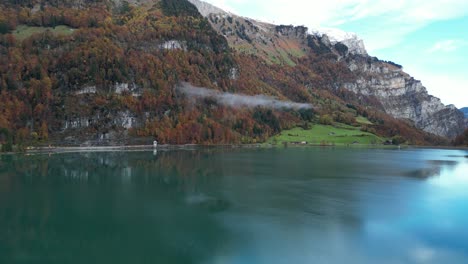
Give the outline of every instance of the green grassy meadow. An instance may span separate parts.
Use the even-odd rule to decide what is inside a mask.
[[[50,27],[36,27],[24,25],[20,25],[13,31],[12,32],[16,39],[21,41],[33,35],[34,34],[45,33],[43,32],[49,31],[54,34],[59,35],[71,35],[73,32],[75,30],[67,26],[61,25],[54,28]]]
[[[330,125],[322,125],[316,124],[312,125],[310,129],[296,128],[282,131],[281,134],[275,136],[269,139],[266,143],[273,144],[278,144],[300,142],[306,142],[312,145],[337,145],[360,144],[370,145],[373,144],[380,144],[387,140],[371,133],[361,131],[359,127],[355,127],[337,123],[332,126]]]
[[[360,124],[368,125],[372,125],[373,123],[368,120],[367,118],[361,116],[357,116],[359,117],[356,117],[356,122]]]

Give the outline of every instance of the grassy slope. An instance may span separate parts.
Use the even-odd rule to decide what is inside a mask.
[[[300,142],[305,141],[309,144],[328,144],[343,145],[352,144],[356,142],[360,144],[381,144],[385,139],[370,133],[361,131],[359,128],[336,123],[334,126],[322,125],[318,125],[313,125],[311,129],[307,130],[300,128],[294,128],[290,130],[284,130],[280,134],[269,139],[267,143],[276,144],[281,144],[285,142],[291,143],[292,142]]]
[[[20,25],[12,32],[16,39],[21,40],[23,40],[33,35],[34,34],[43,33],[47,31],[49,31],[54,34],[59,35],[69,35],[73,33],[73,29],[67,26],[61,25],[54,28],[50,27],[35,27],[23,25]]]
[[[371,123],[367,118],[361,116],[357,116],[359,117],[356,117],[356,122],[360,123],[361,124],[368,125],[372,125],[372,121]]]

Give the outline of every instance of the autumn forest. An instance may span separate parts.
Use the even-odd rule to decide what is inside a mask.
[[[262,142],[286,129],[326,122],[337,122],[353,126],[357,124],[356,117],[364,117],[372,123],[360,128],[383,137],[398,138],[411,144],[445,144],[445,139],[423,132],[407,122],[395,119],[384,113],[375,98],[359,96],[340,87],[341,83],[349,82],[355,78],[343,62],[337,60],[338,50],[324,50],[312,40],[307,55],[296,59],[295,66],[269,63],[257,56],[239,52],[229,46],[225,38],[214,30],[207,19],[201,16],[193,5],[184,0],[171,1],[163,0],[137,6],[130,3],[102,0],[70,1],[10,1],[0,3],[0,141],[6,150],[11,150],[12,146],[22,147],[33,144],[45,144],[78,145],[85,141],[97,142],[108,140],[115,142],[136,143],[155,139],[164,144],[221,144]],[[210,99],[193,99],[179,92],[176,88],[181,81],[224,92],[252,95],[262,94],[282,100],[311,104],[313,109],[271,109],[264,107],[247,108],[227,106]]]

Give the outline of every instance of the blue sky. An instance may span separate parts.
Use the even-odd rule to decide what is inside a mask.
[[[204,0],[224,9],[240,15],[278,24],[284,24],[305,25],[311,29],[334,28],[356,33],[363,39],[370,54],[381,59],[393,61],[404,66],[404,70],[423,83],[431,94],[440,98],[444,104],[453,104],[459,107],[468,107],[468,0],[328,0],[324,1],[278,0]]]

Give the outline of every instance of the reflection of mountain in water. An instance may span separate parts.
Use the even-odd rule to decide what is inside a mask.
[[[85,153],[27,156],[0,156],[0,226],[7,232],[0,232],[0,263],[24,262],[61,263],[111,262],[116,263],[216,263],[223,261],[230,263],[246,259],[254,263],[306,263],[317,256],[326,256],[326,263],[347,263],[358,258],[358,263],[377,263],[381,260],[396,256],[395,262],[410,263],[403,255],[416,249],[414,245],[423,244],[438,249],[439,245],[430,240],[433,236],[443,240],[444,247],[460,251],[457,246],[466,243],[464,229],[451,232],[439,226],[438,219],[450,219],[456,228],[466,226],[466,218],[452,201],[444,200],[453,185],[446,182],[458,177],[463,184],[466,165],[465,153],[440,150],[379,150],[336,148],[287,148],[283,149],[172,151],[140,152]],[[441,213],[432,207],[434,199],[440,200],[445,210]],[[457,199],[463,211],[467,204]],[[441,175],[432,179],[425,179],[433,175]],[[442,263],[436,257],[434,263]]]
[[[117,153],[83,153],[79,154],[41,155],[26,157],[15,156],[14,158],[1,156],[2,164],[11,164],[0,168],[0,225],[5,232],[0,235],[0,263],[12,263],[20,256],[27,262],[56,263],[150,263],[201,263],[211,256],[213,251],[226,243],[226,230],[215,221],[211,212],[224,207],[222,198],[204,201],[198,206],[188,205],[184,200],[185,194],[197,189],[197,180],[203,181],[218,174],[219,168],[199,165],[207,162],[206,158],[210,155],[193,152],[183,152],[159,153],[156,158],[150,153]],[[8,163],[3,159],[10,159]]]
[[[403,174],[406,176],[422,179],[425,179],[433,177],[440,176],[441,174],[442,169],[447,168],[454,168],[460,162],[453,160],[430,160],[426,162],[427,164],[426,166],[420,169],[410,171],[410,172]]]

